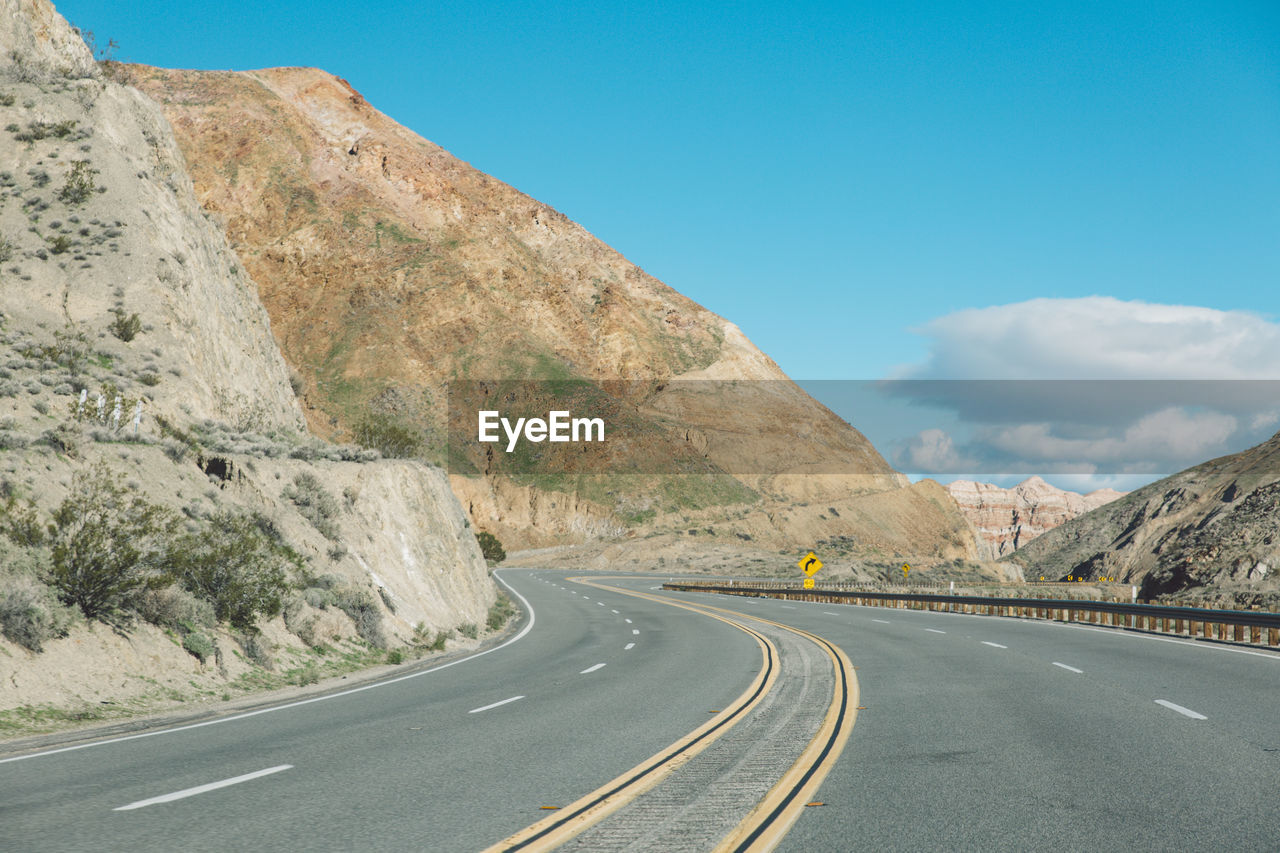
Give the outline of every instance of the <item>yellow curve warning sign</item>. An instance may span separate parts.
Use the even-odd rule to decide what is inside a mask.
[[[805,557],[801,558],[797,565],[801,568],[804,573],[811,578],[823,567],[823,563],[816,556],[813,551],[809,551]]]

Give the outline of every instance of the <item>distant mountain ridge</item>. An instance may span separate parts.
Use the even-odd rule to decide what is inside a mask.
[[[1242,604],[1255,603],[1280,592],[1280,438],[1280,432],[1266,442],[1239,453],[1218,458],[1157,481],[1042,535],[1007,558],[1039,573],[1053,576],[1114,577],[1138,585],[1144,598],[1189,592],[1220,597]]]
[[[1046,532],[1074,518],[1122,497],[1124,493],[1109,489],[1096,490],[1084,495],[1054,487],[1038,476],[1033,476],[1010,489],[968,480],[956,480],[946,486],[947,490],[977,533],[981,557],[985,559],[997,559],[1006,556]]]

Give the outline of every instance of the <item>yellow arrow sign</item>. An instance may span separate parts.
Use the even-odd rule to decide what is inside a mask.
[[[813,551],[809,551],[797,564],[807,576],[812,577],[823,567],[823,563],[817,558]]]
[[[908,575],[910,568],[909,564],[904,564],[902,567],[904,577],[905,579]]]

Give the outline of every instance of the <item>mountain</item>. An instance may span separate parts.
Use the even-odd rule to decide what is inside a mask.
[[[1143,598],[1189,593],[1245,604],[1256,603],[1280,590],[1277,573],[1280,562],[1280,438],[1280,434],[1247,451],[1215,459],[1150,484],[1042,535],[1007,558],[1024,566],[1027,576],[1040,573],[1048,577],[1112,577],[1138,585]]]
[[[255,285],[216,222],[200,207],[167,118],[149,97],[103,73],[80,38],[46,0],[0,0],[0,247],[0,636],[0,723],[46,703],[102,710],[192,694],[212,695],[277,679],[292,668],[337,662],[315,650],[333,646],[362,659],[470,623],[483,624],[497,594],[471,529],[441,470],[417,461],[382,459],[374,452],[326,443],[311,435]],[[264,568],[252,618],[224,614],[233,570],[201,576],[175,567],[225,539],[227,530],[246,531],[237,544]],[[99,521],[115,529],[161,517],[155,531],[112,541]],[[91,571],[112,572],[121,589],[80,582]]]
[[[316,69],[284,68],[243,72],[179,71],[129,65],[127,78],[162,104],[185,154],[202,204],[221,223],[259,289],[284,355],[301,377],[305,413],[312,428],[331,436],[356,437],[370,418],[388,419],[425,440],[424,456],[444,460],[448,382],[459,380],[534,379],[582,382],[635,425],[639,460],[658,460],[668,468],[622,477],[626,464],[578,482],[539,470],[484,476],[490,459],[471,457],[471,471],[455,470],[451,482],[475,522],[517,547],[548,545],[672,528],[731,507],[767,513],[756,540],[777,549],[808,535],[804,524],[787,524],[782,508],[813,503],[813,520],[830,506],[847,509],[831,532],[851,533],[862,510],[846,502],[860,495],[901,493],[908,486],[860,433],[803,392],[735,326],[658,281],[560,213],[487,175],[382,115],[342,79]],[[972,557],[974,546],[957,512],[940,501],[908,500],[935,523],[862,518],[907,552]],[[700,479],[665,476],[675,470],[702,471]]]
[[[1009,490],[989,484],[959,479],[947,485],[946,489],[959,506],[966,519],[976,530],[981,556],[985,559],[997,559],[1007,555],[1044,533],[1076,517],[1119,498],[1123,493],[1108,489],[1097,490],[1084,495],[1056,488],[1035,475]]]

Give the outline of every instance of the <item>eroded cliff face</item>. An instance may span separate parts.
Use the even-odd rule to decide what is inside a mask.
[[[1280,482],[1280,437],[1279,433],[1264,443],[1243,452],[1212,460],[1153,483],[1052,530],[1015,552],[1008,559],[1046,576],[1113,577],[1140,586],[1141,596],[1188,595],[1235,605],[1263,604],[1274,608],[1280,600]]]
[[[989,484],[963,480],[954,481],[945,487],[976,532],[980,555],[984,559],[1000,559],[1044,533],[1074,518],[1122,497],[1124,493],[1109,489],[1097,490],[1084,495],[1055,488],[1036,475],[1009,490]]]
[[[315,69],[285,68],[246,72],[194,72],[130,66],[130,79],[161,102],[184,149],[202,204],[227,224],[227,232],[260,287],[284,355],[303,377],[307,417],[316,430],[347,436],[370,411],[398,419],[427,435],[429,453],[442,454],[446,384],[451,380],[500,378],[626,380],[631,391],[620,401],[647,430],[647,458],[706,462],[721,478],[693,496],[685,485],[649,480],[623,481],[570,495],[528,480],[452,478],[456,491],[480,525],[498,530],[511,548],[649,532],[667,517],[708,512],[835,502],[856,515],[855,496],[899,491],[907,485],[860,433],[803,392],[732,324],[657,281],[568,218],[470,166],[379,113],[343,80]],[[951,530],[953,509],[927,504],[921,511],[938,513],[932,530]],[[808,523],[769,535],[788,542],[808,536]],[[896,542],[912,539],[905,527],[885,535]],[[930,532],[919,549],[934,553],[936,535]]]
[[[305,570],[291,578],[285,619],[262,620],[263,644],[279,651],[281,666],[304,659],[317,647],[375,635],[391,646],[470,623],[481,627],[496,594],[473,534],[442,470],[420,462],[377,460],[377,454],[327,444],[311,436],[255,285],[214,219],[199,205],[168,122],[153,100],[98,69],[84,44],[46,0],[0,0],[0,133],[0,522],[0,545],[0,598],[27,590],[48,576],[48,554],[6,537],[8,510],[30,504],[42,523],[88,470],[167,510],[194,531],[222,510],[252,514],[271,535],[306,558]],[[117,640],[81,619],[67,638],[49,640],[50,658],[0,638],[5,691],[0,710],[73,696],[93,703],[141,695],[157,680],[183,692],[192,676],[216,693],[255,666],[239,657],[247,635],[211,625],[219,664],[152,648],[172,641],[153,625],[135,624],[129,642],[151,650],[139,657],[114,656]],[[315,496],[323,492],[332,517],[321,532],[290,493],[302,474]],[[323,595],[336,585],[364,594],[372,607],[362,628]],[[79,656],[100,663],[53,672],[45,662]]]

